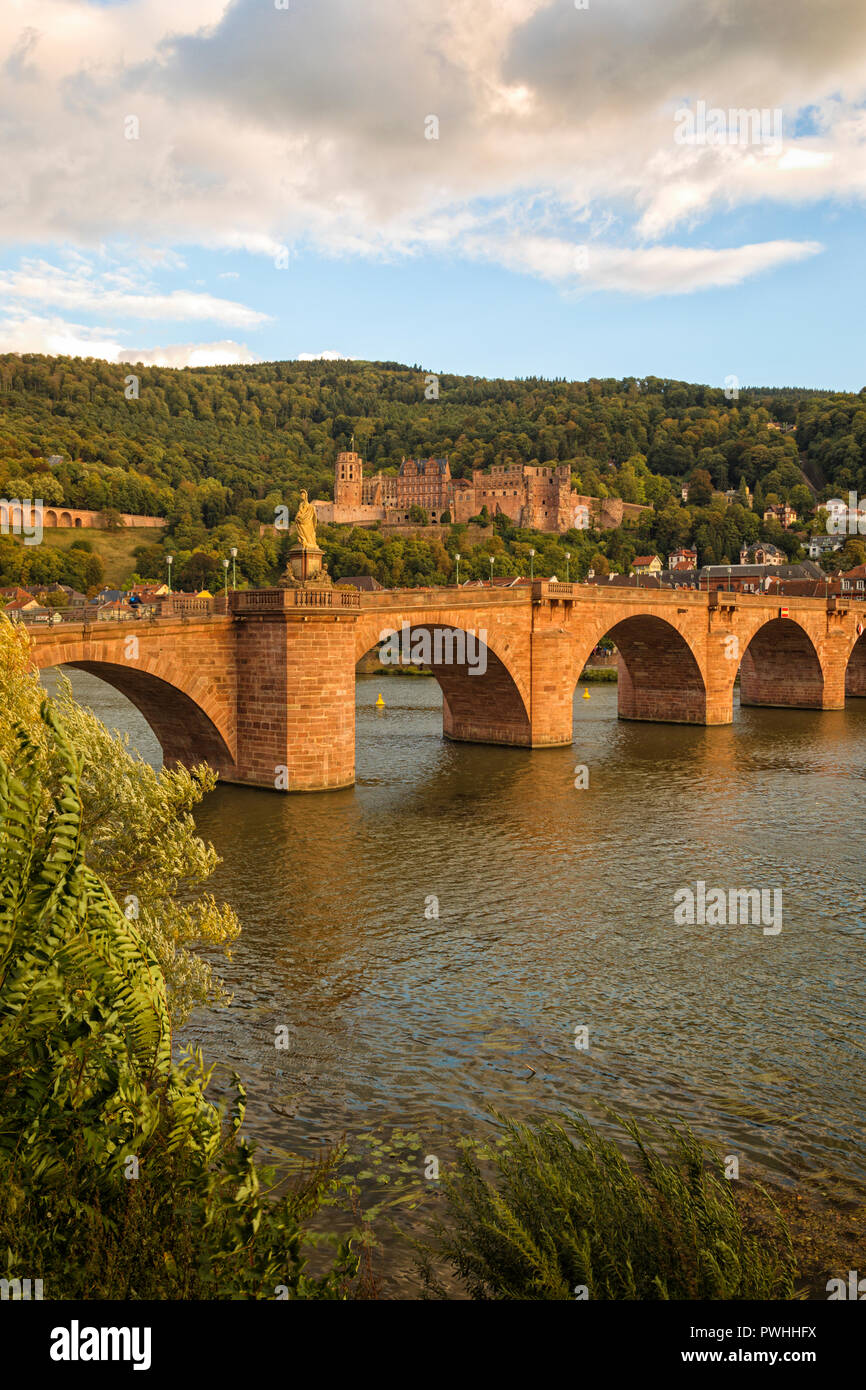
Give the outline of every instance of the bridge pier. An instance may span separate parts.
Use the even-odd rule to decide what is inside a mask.
[[[309,606],[289,606],[282,591],[254,591],[237,597],[237,771],[224,779],[289,792],[332,790],[351,786],[355,779],[355,611],[325,606],[321,599],[334,597],[310,591],[289,591],[291,599],[310,597]],[[253,604],[257,594],[272,600],[255,611]]]
[[[575,687],[573,665],[573,638],[569,632],[556,628],[535,627],[531,633],[531,725],[527,747],[552,747],[570,745],[573,741],[573,704]]]

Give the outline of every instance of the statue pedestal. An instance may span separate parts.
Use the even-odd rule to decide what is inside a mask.
[[[323,551],[318,546],[304,548],[296,545],[289,553],[289,562],[279,586],[292,588],[299,587],[332,587],[332,581],[327,569],[322,565]]]
[[[319,547],[311,548],[294,547],[289,553],[289,563],[293,577],[298,581],[303,583],[316,577],[322,572],[322,564],[323,552]]]

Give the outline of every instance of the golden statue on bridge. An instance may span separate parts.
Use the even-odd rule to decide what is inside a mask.
[[[317,515],[315,508],[308,500],[308,494],[306,490],[302,490],[300,494],[300,503],[295,519],[297,545],[303,550],[318,550],[316,536]]]
[[[294,522],[296,536],[288,557],[288,563],[279,587],[293,588],[302,587],[331,587],[332,582],[323,563],[323,553],[316,540],[317,514],[314,505],[309,501],[307,490],[301,490],[298,510]]]

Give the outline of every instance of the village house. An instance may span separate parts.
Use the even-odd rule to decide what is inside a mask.
[[[775,565],[787,563],[785,553],[770,542],[759,542],[749,547],[743,547],[740,553],[740,565]]]
[[[734,504],[742,501],[740,494],[739,488],[731,488],[723,492],[728,504]],[[747,484],[744,489],[746,505],[750,505],[752,500],[752,494]]]
[[[130,586],[128,593],[134,595],[143,601],[146,601],[168,595],[170,591],[166,582],[160,582],[152,581]]]
[[[668,567],[670,571],[697,569],[698,554],[696,549],[681,547],[668,556]]]
[[[631,575],[658,575],[662,570],[662,564],[657,555],[648,555],[635,557],[630,570]]]
[[[787,502],[774,504],[767,507],[763,514],[764,521],[777,520],[784,529],[789,529],[798,519],[797,511]]]
[[[124,621],[130,619],[130,608],[128,602],[122,599],[111,599],[96,606],[96,616],[99,621]]]
[[[799,592],[796,586],[803,585],[802,593],[807,596],[824,595],[826,578],[820,567],[812,562],[806,561],[793,564],[712,565],[692,570],[664,570],[657,578],[662,586],[677,589],[691,589],[712,592],[718,589],[747,594],[757,594],[769,592]]]
[[[362,592],[369,592],[380,591],[384,588],[379,581],[373,576],[369,575],[359,575],[355,576],[345,576],[336,581],[337,587],[351,587]]]
[[[0,589],[0,602],[7,611],[12,604],[17,605],[19,609],[36,603],[35,599],[28,590],[19,586],[8,586]]]
[[[843,573],[840,577],[840,589],[842,594],[851,598],[866,599],[866,565],[861,565]]]
[[[824,554],[841,550],[843,546],[843,540],[837,535],[814,535],[809,538],[807,547],[808,555],[811,560],[818,560]]]

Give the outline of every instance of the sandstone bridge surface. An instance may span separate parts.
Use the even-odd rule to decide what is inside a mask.
[[[619,653],[618,710],[623,719],[716,725],[732,720],[734,682],[739,672],[741,704],[826,710],[843,708],[847,696],[866,696],[865,605],[844,600],[615,588],[540,580],[519,590],[413,589],[360,594],[349,590],[254,590],[232,593],[223,612],[197,611],[170,619],[58,624],[33,631],[33,662],[41,668],[63,664],[90,672],[117,688],[141,711],[161,744],[166,764],[208,762],[227,781],[290,791],[328,790],[353,784],[355,764],[355,666],[388,632],[431,634],[434,673],[443,691],[443,734],[450,739],[536,748],[571,744],[574,690],[589,656],[602,637],[612,639]],[[435,634],[468,634],[483,645],[484,661],[455,641],[434,643]]]

